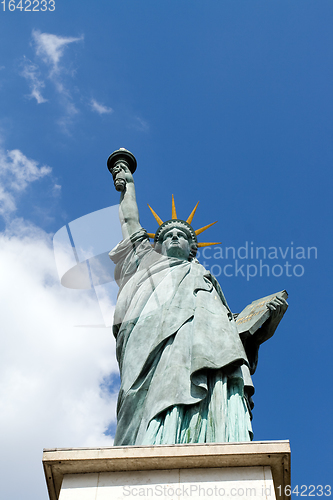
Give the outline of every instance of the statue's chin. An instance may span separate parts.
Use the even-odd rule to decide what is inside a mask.
[[[174,247],[176,248],[169,248],[167,252],[166,253],[167,256],[170,257],[178,258],[184,260],[188,260],[189,255],[182,249],[178,247]]]

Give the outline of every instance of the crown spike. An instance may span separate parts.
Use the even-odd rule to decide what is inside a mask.
[[[199,229],[195,231],[195,234],[198,235],[200,234],[209,228],[216,223],[218,222],[216,221]]]
[[[208,246],[221,244],[221,242],[204,242],[196,244],[199,246],[197,247],[204,247]]]
[[[174,219],[172,220],[177,219],[176,207],[175,206],[174,196],[172,193],[172,219]]]
[[[192,221],[198,206],[199,202],[199,200],[196,205],[186,221],[189,224],[191,224]]]
[[[148,206],[150,209],[155,219],[159,225],[163,224],[163,221],[162,220],[156,213],[149,205],[148,203]]]

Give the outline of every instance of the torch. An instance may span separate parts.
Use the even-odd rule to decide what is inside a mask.
[[[108,169],[112,175],[114,180],[115,187],[117,191],[124,191],[126,184],[124,173],[122,168],[122,164],[124,164],[128,167],[132,174],[134,173],[137,167],[137,163],[136,159],[132,153],[124,148],[120,148],[112,153],[109,157],[107,161],[107,165]]]

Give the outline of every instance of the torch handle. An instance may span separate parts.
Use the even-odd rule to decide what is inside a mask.
[[[124,148],[120,148],[112,153],[109,157],[107,161],[107,166],[109,170],[113,177],[116,190],[119,191],[124,191],[126,184],[126,180],[123,174],[122,175],[121,163],[123,163],[128,167],[132,174],[135,172],[137,165],[136,159],[132,153]]]

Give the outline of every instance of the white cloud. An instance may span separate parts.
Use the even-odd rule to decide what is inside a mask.
[[[7,151],[7,157],[9,161],[0,164],[0,174],[9,174],[11,178],[10,184],[15,190],[21,191],[25,189],[29,183],[33,182],[46,175],[50,174],[52,170],[51,167],[46,166],[38,167],[38,162],[27,158],[20,150],[16,149],[15,150]]]
[[[65,115],[57,121],[63,131],[67,134],[73,118],[78,112],[69,89],[65,82],[66,75],[73,76],[73,72],[69,70],[68,66],[61,65],[61,60],[68,45],[79,42],[83,40],[83,36],[79,37],[65,37],[47,33],[43,33],[38,30],[32,30],[33,44],[35,48],[36,54],[47,66],[48,72],[46,78],[53,82],[62,107],[65,111]],[[23,75],[28,79],[31,87],[31,96],[36,98],[37,102],[42,102],[41,88],[45,85],[39,78],[38,71],[38,66],[32,65],[31,69],[28,67]]]
[[[42,33],[37,30],[33,30],[32,34],[36,47],[36,54],[42,58],[44,62],[50,65],[52,69],[50,73],[58,72],[59,68],[59,62],[63,54],[66,47],[71,43],[78,42],[83,40],[83,36],[79,37],[64,37],[52,34],[46,33]]]
[[[109,107],[107,107],[99,103],[94,99],[91,99],[90,103],[92,110],[100,114],[105,114],[114,112],[113,111],[113,109]]]
[[[59,196],[61,192],[61,187],[62,189],[61,185],[55,183],[53,187],[53,195],[55,196]]]
[[[17,149],[5,152],[4,150],[0,148],[0,215],[6,217],[12,212],[16,210],[15,196],[17,196],[17,193],[25,190],[29,184],[51,173],[52,169],[47,166],[38,167],[38,162],[28,158],[19,150]]]
[[[38,104],[48,102],[42,95],[41,90],[45,87],[45,83],[40,79],[40,74],[38,70],[38,66],[34,64],[27,60],[25,60],[23,67],[22,75],[28,82],[30,87],[31,93],[29,97],[31,98],[35,98]]]
[[[138,130],[143,132],[147,132],[149,130],[149,126],[148,122],[138,116],[135,116],[134,119],[132,127]]]
[[[103,434],[110,422],[115,420],[115,396],[103,389],[103,382],[109,375],[117,372],[114,341],[110,329],[73,328],[74,324],[97,324],[102,322],[93,297],[87,292],[66,289],[59,284],[50,236],[39,228],[16,218],[5,232],[0,233],[0,258],[2,273],[0,292],[2,343],[0,353],[0,426],[2,430],[1,453],[6,458],[2,463],[2,472],[4,479],[0,486],[0,497],[7,500],[47,498],[41,463],[42,447],[108,446],[112,444],[112,438]]]
[[[12,194],[5,190],[3,186],[0,185],[0,215],[4,215],[12,212],[16,210],[16,206],[14,198]]]

